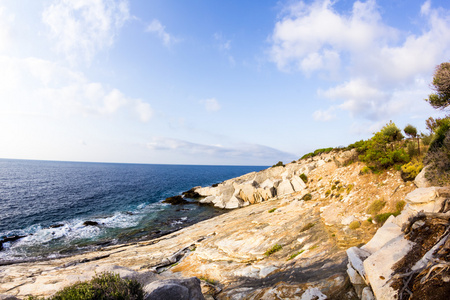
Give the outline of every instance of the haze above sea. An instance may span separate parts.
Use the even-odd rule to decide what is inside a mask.
[[[263,166],[210,166],[131,164],[66,162],[0,159],[0,242],[7,237],[23,237],[13,241],[3,242],[0,252],[0,264],[19,261],[59,257],[92,250],[108,245],[150,239],[176,230],[225,212],[214,207],[195,204],[176,206],[161,203],[165,198],[179,194],[196,186],[207,186],[254,171],[258,171],[267,168]],[[86,226],[86,221],[95,222],[99,225]]]

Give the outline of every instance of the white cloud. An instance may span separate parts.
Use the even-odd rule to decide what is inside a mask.
[[[295,159],[295,155],[288,153],[266,146],[254,144],[241,144],[236,146],[228,147],[220,145],[209,145],[190,142],[182,140],[162,137],[158,137],[147,143],[147,148],[151,150],[160,151],[173,151],[185,154],[186,153],[200,155],[205,155],[217,158],[228,158],[232,161],[236,161],[236,159],[250,159],[247,162],[255,160],[267,160],[271,162],[275,160],[281,160],[290,161]]]
[[[8,50],[12,43],[12,38],[11,29],[15,20],[15,15],[11,13],[4,7],[0,7],[0,51],[3,51]]]
[[[139,117],[142,122],[147,122],[152,118],[153,114],[153,110],[150,105],[150,104],[147,103],[142,101],[143,100],[137,99],[139,100],[135,100],[135,109]]]
[[[155,19],[154,19],[146,29],[147,32],[155,33],[162,41],[165,46],[168,47],[180,41],[179,40],[179,39],[174,37],[165,30],[165,26],[162,25],[159,20]]]
[[[231,66],[235,66],[236,63],[234,57],[230,54],[231,50],[231,45],[232,41],[228,39],[225,39],[221,33],[214,33],[213,37],[217,43],[217,47],[222,54],[227,58]]]
[[[128,4],[128,0],[54,0],[44,11],[42,15],[43,22],[49,27],[50,33],[50,37],[56,41],[56,50],[60,53],[64,54],[71,63],[77,62],[80,58],[89,63],[96,53],[112,45],[119,30],[130,17]]]
[[[0,110],[22,114],[26,113],[39,114],[56,118],[75,115],[87,117],[97,117],[112,116],[122,112],[132,115],[137,114],[140,121],[147,122],[152,116],[152,110],[149,104],[139,99],[134,99],[127,97],[119,90],[97,82],[91,82],[82,74],[48,61],[35,58],[28,58],[24,59],[0,56],[0,67],[4,72],[0,72],[0,81],[4,83],[0,87]]]
[[[373,121],[391,115],[413,110],[413,106],[423,107],[421,103],[429,91],[423,88],[422,83],[428,81],[435,66],[450,57],[450,14],[448,10],[432,8],[430,1],[426,1],[416,13],[422,18],[422,28],[419,33],[403,32],[384,23],[375,0],[369,0],[365,2],[355,1],[350,12],[339,12],[334,9],[335,1],[327,0],[317,0],[309,4],[301,1],[286,8],[286,13],[275,25],[271,39],[272,43],[270,56],[280,70],[289,71],[300,71],[309,76],[314,73],[325,74],[332,78],[338,78],[346,82],[322,91],[318,91],[318,95],[341,102],[331,104],[330,109],[317,111],[313,117],[322,120],[331,116],[324,112],[339,109],[347,111],[354,117],[361,116]],[[410,98],[404,99],[407,94]]]
[[[334,119],[336,119],[336,115],[333,112],[334,108],[331,108],[325,111],[323,110],[318,110],[313,113],[313,116],[314,120],[319,121],[324,121],[322,122],[330,121]]]
[[[200,103],[204,104],[205,108],[208,112],[215,112],[220,110],[221,108],[221,106],[217,99],[213,98],[209,98],[211,99],[208,99],[200,101]]]

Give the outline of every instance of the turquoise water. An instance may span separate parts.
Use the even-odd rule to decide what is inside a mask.
[[[0,160],[0,242],[7,237],[24,236],[14,241],[3,242],[0,252],[0,263],[63,256],[94,249],[107,245],[153,238],[225,212],[212,207],[193,204],[174,206],[160,203],[167,197],[177,195],[195,186],[207,186],[254,171],[262,170],[267,167],[245,166],[204,166],[170,165],[120,164],[13,160]],[[85,226],[86,221],[97,222],[95,226]]]

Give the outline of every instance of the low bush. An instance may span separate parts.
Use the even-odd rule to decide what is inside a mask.
[[[300,233],[308,230],[315,226],[315,223],[309,223],[304,226],[303,227],[300,231]]]
[[[301,200],[308,201],[312,199],[312,195],[309,193],[305,194],[301,199]]]
[[[273,246],[265,252],[265,256],[269,256],[274,253],[279,251],[282,250],[282,246],[278,244],[276,244]]]
[[[394,215],[396,214],[392,212],[389,212],[385,213],[379,214],[374,217],[374,219],[378,224],[383,225],[388,218],[392,215],[396,216]]]
[[[293,259],[305,251],[306,250],[301,250],[291,255],[290,256],[287,260],[288,260],[288,261]]]
[[[406,164],[401,167],[401,176],[404,181],[413,181],[423,168],[423,163],[415,159],[410,162]]]
[[[308,180],[307,176],[303,173],[299,176],[305,184],[309,181]]]
[[[441,125],[437,128],[435,130],[434,136],[427,153],[424,159],[424,164],[427,165],[427,170],[425,176],[433,185],[444,186],[450,184],[450,118],[445,118],[447,119],[441,121]]]
[[[385,207],[386,202],[382,200],[374,200],[368,208],[367,207],[366,213],[373,215],[375,215]]]
[[[359,221],[354,221],[350,223],[348,227],[350,228],[348,229],[354,230],[358,228],[360,228],[361,225]]]
[[[285,166],[282,161],[279,161],[278,163],[272,166],[272,167],[276,167],[280,166],[284,167]]]
[[[324,148],[316,149],[314,152],[308,153],[302,156],[301,159],[305,159],[311,157],[313,157],[319,155],[323,153],[328,153],[335,149],[332,147],[328,147],[330,148]]]
[[[51,300],[144,300],[144,293],[141,284],[135,280],[122,279],[118,274],[108,273],[103,273],[98,275],[89,281],[79,282],[65,288],[59,291],[48,299]],[[29,300],[42,300],[46,298],[29,297]]]
[[[269,210],[268,213],[272,213],[278,208],[273,208]]]

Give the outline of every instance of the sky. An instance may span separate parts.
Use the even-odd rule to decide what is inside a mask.
[[[433,109],[424,99],[432,92],[430,84],[436,65],[450,60],[450,1],[380,0],[355,1],[343,0],[286,1],[192,0],[0,0],[0,158],[131,163],[223,165],[271,165],[281,161],[286,163],[318,148],[344,146],[369,137],[392,119],[401,130],[410,123],[424,133],[426,118],[444,116],[446,112]]]

